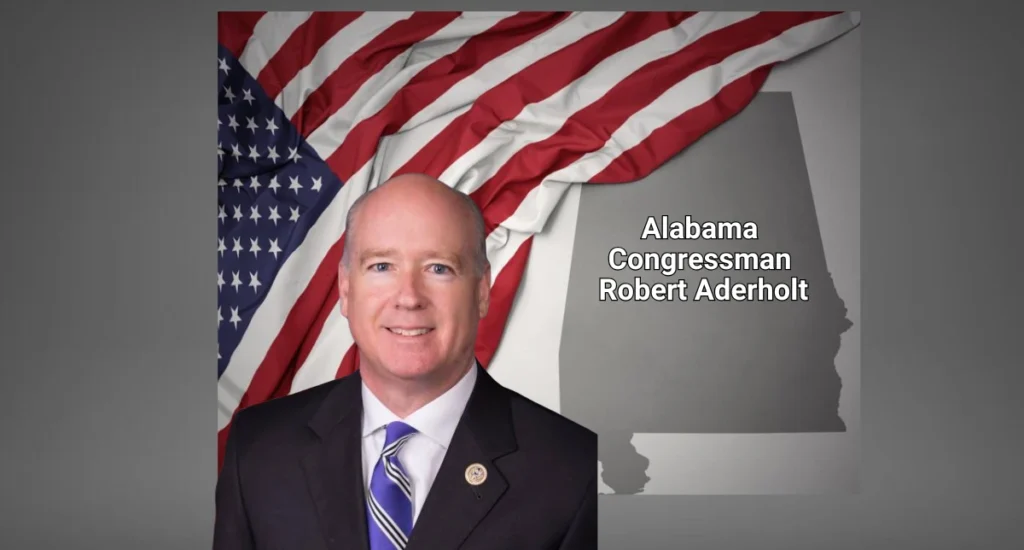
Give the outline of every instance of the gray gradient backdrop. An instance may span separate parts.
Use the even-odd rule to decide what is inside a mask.
[[[214,111],[211,87],[215,33],[214,11],[168,4],[122,8],[34,3],[33,7],[1,8],[3,140],[4,191],[0,215],[3,231],[3,429],[0,435],[0,545],[6,548],[208,548],[212,529],[216,450],[210,404],[215,401],[213,282]],[[1021,45],[1018,15],[1005,8],[880,2],[763,2],[756,7],[858,9],[862,14],[862,456],[861,494],[840,496],[611,496],[601,500],[602,548],[899,548],[1009,548],[1024,545],[1021,522],[1022,411],[1020,357],[1019,229],[1013,225],[1021,210],[1019,132],[1020,88],[1012,85]],[[662,5],[633,1],[629,8],[699,9],[693,2]],[[716,2],[715,9],[750,8],[751,2]],[[613,3],[565,3],[580,9],[613,8]],[[304,7],[344,7],[340,2],[308,2]],[[245,3],[224,1],[220,9],[245,9]],[[378,1],[376,9],[411,5]],[[518,9],[548,7],[524,1]]]

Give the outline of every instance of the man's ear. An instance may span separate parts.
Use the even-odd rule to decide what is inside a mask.
[[[348,318],[348,306],[349,284],[349,274],[344,264],[343,263],[339,265],[338,274],[338,279],[339,301],[341,313],[344,317]]]
[[[481,319],[485,318],[489,309],[491,282],[491,272],[489,264],[485,269],[479,281],[477,290],[478,294],[479,316]]]

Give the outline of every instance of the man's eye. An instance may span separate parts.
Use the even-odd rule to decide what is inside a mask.
[[[436,274],[447,274],[451,272],[450,267],[440,264],[432,264],[431,267],[432,272]]]
[[[382,272],[386,271],[389,265],[390,264],[384,263],[375,263],[370,266],[370,271]]]

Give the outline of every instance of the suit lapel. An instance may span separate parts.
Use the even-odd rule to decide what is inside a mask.
[[[309,425],[320,436],[320,441],[312,446],[302,461],[309,488],[317,509],[327,548],[334,550],[368,550],[362,456],[361,380],[358,372],[339,381],[314,415]]]
[[[512,427],[507,393],[477,364],[478,376],[474,389],[414,528],[406,550],[445,550],[457,548],[497,503],[509,486],[494,461],[516,449],[516,442]],[[484,466],[488,475],[482,484],[473,487],[466,479],[466,469],[475,463]]]

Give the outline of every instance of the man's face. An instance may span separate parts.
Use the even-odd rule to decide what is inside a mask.
[[[426,185],[408,185],[396,181],[378,192],[365,203],[353,222],[349,265],[339,269],[339,295],[342,314],[346,317],[361,354],[361,370],[369,369],[380,378],[428,381],[446,381],[469,365],[472,359],[479,320],[486,314],[489,296],[489,272],[479,276],[474,265],[472,221],[454,198]]]

